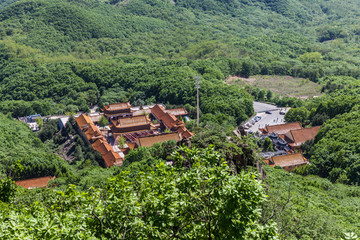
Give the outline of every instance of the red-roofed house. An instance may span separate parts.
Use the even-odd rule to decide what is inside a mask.
[[[294,122],[292,123],[288,123],[276,125],[268,126],[262,129],[258,129],[264,134],[269,134],[273,132],[274,133],[278,135],[283,135],[287,133],[291,130],[303,129],[300,123],[301,122]]]
[[[89,123],[90,125],[92,122],[90,118],[86,115],[84,114],[82,114],[75,119],[80,129],[83,130],[86,126],[87,128]]]
[[[184,108],[177,108],[175,109],[166,109],[165,112],[169,113],[175,116],[175,117],[179,117],[181,116],[183,117],[188,115],[188,113],[186,109]]]
[[[130,101],[125,103],[115,103],[104,106],[102,110],[105,116],[109,119],[116,119],[120,117],[132,116],[132,113]]]
[[[92,146],[94,150],[100,152],[104,161],[105,167],[111,167],[114,165],[121,166],[123,162],[123,158],[121,157],[119,153],[115,152],[110,144],[108,144],[104,136],[100,131],[97,126],[95,126],[89,117],[85,114],[81,114],[80,116],[75,119],[83,135],[88,141]]]
[[[155,135],[143,137],[138,138],[138,143],[137,141],[138,146],[149,147],[155,144],[155,143],[159,143],[171,140],[176,140],[174,141],[178,142],[180,141],[180,137],[178,133],[174,132],[176,133],[166,133],[158,135]]]
[[[145,115],[141,115],[143,116],[128,117],[124,118],[120,118],[117,120],[112,120],[113,125],[111,128],[113,134],[122,134],[130,132],[143,131],[152,129],[152,125],[150,119]]]
[[[186,138],[187,139],[192,137],[194,133],[189,132],[185,127],[185,123],[179,120],[173,115],[170,113],[165,111],[164,107],[161,106],[157,104],[152,108],[151,109],[153,116],[160,122],[168,129],[171,131],[177,132],[182,135],[181,136],[182,138]]]
[[[279,166],[283,168],[284,170],[289,172],[295,168],[299,166],[305,165],[309,163],[309,162],[306,158],[305,159],[301,153],[297,153],[293,154],[289,154],[287,155],[277,156],[271,157],[271,158],[267,164],[271,166]]]
[[[299,129],[295,130],[291,130],[287,133],[285,135],[285,140],[290,143],[288,144],[293,148],[298,148],[304,143],[309,140],[314,139],[320,128],[320,126],[315,126],[315,127]]]

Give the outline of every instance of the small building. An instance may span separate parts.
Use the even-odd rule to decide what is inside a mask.
[[[314,139],[320,128],[320,126],[316,126],[314,127],[306,128],[294,130],[290,130],[289,132],[285,134],[285,139],[290,145],[293,149],[297,149],[298,148],[307,141],[313,139]]]
[[[41,118],[41,115],[39,114],[34,114],[36,115],[31,115],[27,117],[26,118],[27,123],[34,123],[35,122],[37,118]]]
[[[46,177],[41,177],[24,180],[15,181],[15,184],[24,188],[29,189],[40,188],[47,187],[48,184],[50,180],[55,180],[55,176],[51,177],[52,176],[48,176]]]
[[[283,168],[284,170],[289,172],[293,170],[295,168],[304,165],[309,164],[309,161],[300,153],[294,153],[296,154],[291,154],[279,156],[275,156],[271,157],[268,161],[265,161],[267,164],[273,167],[275,166],[279,166]]]
[[[117,119],[120,117],[129,117],[133,115],[133,109],[132,111],[130,102],[125,102],[127,103],[117,103],[106,105],[104,107],[102,110],[102,111],[106,117],[110,120],[113,119]]]
[[[189,131],[185,126],[185,122],[178,120],[175,116],[170,113],[165,111],[164,107],[163,107],[159,105],[155,105],[151,110],[154,117],[156,119],[166,128],[171,131],[176,132],[178,132],[181,136],[181,138],[185,138],[187,139],[191,138],[194,134]]]
[[[172,140],[178,142],[180,141],[180,137],[178,133],[174,132],[176,133],[163,133],[165,134],[147,136],[138,138],[137,144],[139,145],[137,146],[149,147],[153,146],[155,143],[159,143]]]
[[[90,112],[89,117],[93,123],[98,123],[103,115],[102,113],[91,113]]]
[[[33,132],[41,130],[39,128],[39,125],[35,122],[30,122],[28,123],[27,123],[30,128]]]
[[[97,151],[101,154],[104,161],[105,167],[111,167],[115,165],[117,166],[121,166],[123,162],[123,159],[118,152],[115,152],[110,144],[108,144],[106,140],[102,139],[97,139],[92,145],[93,149]]]
[[[284,155],[288,154],[287,152],[283,150],[278,150],[280,151],[270,152],[261,152],[259,155],[259,156],[264,158],[265,159],[270,159],[271,157]]]
[[[65,127],[67,122],[68,122],[69,118],[70,117],[61,117],[63,118],[59,118],[58,125],[59,129],[61,130]]]
[[[292,130],[302,129],[300,122],[294,122],[292,123],[288,123],[276,125],[268,126],[264,127],[263,129],[259,129],[263,134],[268,135],[266,134],[274,133],[280,136],[281,137],[287,133]]]
[[[120,118],[117,120],[112,120],[113,126],[111,126],[111,130],[114,135],[118,134],[122,134],[131,132],[142,131],[153,129],[153,125],[151,123],[150,119],[145,115],[141,115],[143,116],[128,117],[124,118]]]
[[[164,111],[173,115],[178,118],[181,116],[182,117],[184,117],[188,115],[188,113],[186,109],[184,108],[178,108],[174,109],[167,109]]]

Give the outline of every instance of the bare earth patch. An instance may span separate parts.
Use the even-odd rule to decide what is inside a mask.
[[[272,91],[282,96],[299,97],[297,98],[305,99],[315,97],[321,95],[321,85],[310,81],[310,80],[302,78],[296,78],[289,76],[276,76],[260,75],[256,75],[248,78],[244,78],[236,76],[230,76],[224,81],[228,84],[239,84],[244,85],[249,84],[249,85],[263,89],[267,89]]]

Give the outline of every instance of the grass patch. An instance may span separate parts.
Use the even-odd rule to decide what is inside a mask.
[[[311,98],[313,97],[322,95],[321,90],[322,86],[307,79],[301,78],[296,78],[289,76],[276,76],[260,75],[256,75],[248,78],[244,78],[233,76],[227,78],[226,82],[229,84],[239,84],[244,85],[249,84],[249,85],[263,89],[268,89],[281,96],[285,96],[296,97],[303,99]]]

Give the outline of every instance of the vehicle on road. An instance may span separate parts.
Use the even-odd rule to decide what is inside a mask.
[[[272,112],[270,111],[265,111],[266,114],[272,114]]]
[[[254,119],[257,123],[261,118],[261,116],[255,116]]]

